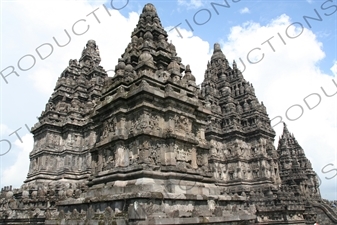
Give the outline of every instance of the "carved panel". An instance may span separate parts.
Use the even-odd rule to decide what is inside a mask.
[[[117,121],[116,118],[111,118],[109,119],[105,121],[104,120],[103,127],[103,132],[102,130],[101,140],[103,140],[109,136],[109,135],[113,135],[115,134]]]
[[[57,134],[52,134],[51,140],[51,144],[55,149],[55,147],[60,145],[60,136]]]
[[[181,115],[180,116],[176,115],[175,115],[174,119],[175,123],[175,130],[176,132],[185,134],[186,133],[190,133],[192,129],[192,124],[190,120],[190,119],[185,116]]]
[[[110,148],[108,148],[103,150],[102,168],[103,172],[104,170],[108,170],[114,168],[115,166],[115,155],[112,149]]]

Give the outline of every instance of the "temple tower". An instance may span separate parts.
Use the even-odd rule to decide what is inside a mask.
[[[94,187],[113,182],[127,181],[136,183],[137,179],[149,178],[150,186],[154,186],[151,182],[158,182],[157,191],[165,191],[164,184],[179,192],[185,192],[179,187],[179,180],[190,180],[190,186],[195,185],[195,177],[201,180],[212,182],[211,175],[207,169],[207,162],[208,148],[205,137],[206,121],[211,112],[207,110],[200,94],[200,89],[196,86],[194,77],[189,66],[184,66],[177,55],[174,44],[167,42],[167,34],[161,25],[160,20],[153,5],[148,3],[144,8],[137,25],[131,36],[131,42],[119,60],[115,70],[115,76],[109,79],[104,89],[98,105],[92,113],[92,118],[97,139],[94,147],[90,150],[92,157],[92,172],[89,185]],[[145,191],[152,191],[150,187]]]
[[[89,151],[96,139],[96,135],[93,131],[90,121],[90,113],[100,96],[104,82],[107,78],[107,73],[99,64],[101,60],[98,48],[94,40],[89,40],[82,53],[80,60],[70,60],[69,65],[62,73],[56,84],[54,91],[47,104],[45,109],[39,118],[39,122],[31,129],[34,136],[34,147],[30,155],[30,165],[28,175],[26,181],[27,185],[42,183],[49,183],[52,181],[67,180],[76,182],[81,181],[85,183],[91,172],[91,156]]]
[[[289,132],[287,127],[284,122],[284,127],[282,136],[279,140],[278,149],[279,159],[280,175],[282,182],[282,186],[289,191],[293,192],[295,196],[300,196],[305,198],[314,199],[320,199],[319,182],[316,174],[313,170],[311,163],[306,157],[304,152],[302,148],[298,143],[294,135]]]
[[[210,155],[210,163],[215,177],[223,182],[225,186],[239,188],[248,191],[252,188],[257,191],[265,192],[269,189],[274,189],[275,185],[281,184],[277,158],[277,153],[273,144],[275,133],[270,124],[270,120],[267,114],[265,106],[256,98],[253,86],[243,78],[241,71],[237,67],[234,61],[231,67],[221,49],[219,44],[215,44],[213,54],[205,72],[205,78],[202,84],[202,95],[205,99],[207,105],[211,108],[212,114],[209,118],[209,125],[206,131],[206,137],[210,142],[211,146]]]

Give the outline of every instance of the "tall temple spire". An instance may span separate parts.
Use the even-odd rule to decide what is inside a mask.
[[[98,101],[101,95],[104,83],[108,78],[107,74],[101,65],[99,65],[101,60],[98,48],[94,40],[89,40],[86,45],[78,62],[77,59],[69,60],[69,65],[61,74],[56,84],[54,91],[39,118],[39,122],[32,128],[35,144],[30,156],[30,167],[26,182],[32,182],[39,179],[45,182],[55,182],[61,179],[78,180],[84,179],[88,177],[90,172],[90,165],[86,162],[89,155],[88,150],[90,147],[88,139],[92,138],[90,129],[88,129],[89,117]],[[83,163],[74,165],[70,165],[72,160]],[[56,151],[61,151],[64,153],[60,154]],[[86,132],[83,132],[84,127],[86,127]]]
[[[267,114],[265,106],[259,102],[255,94],[255,90],[251,84],[245,80],[241,72],[237,67],[235,61],[233,63],[233,68],[229,67],[228,61],[223,53],[219,44],[215,42],[214,47],[214,51],[205,73],[205,78],[202,84],[202,95],[209,101],[220,107],[214,107],[215,110],[221,109],[222,113],[226,118],[223,124],[226,128],[227,132],[237,131],[251,131],[252,129],[259,130],[266,130],[262,132],[267,132],[271,138],[274,138],[275,133],[270,124],[270,120]]]
[[[292,138],[292,136],[289,131],[285,122],[283,122],[283,129],[282,138],[286,138],[287,139]]]
[[[320,199],[319,184],[316,173],[314,172],[310,161],[306,157],[304,152],[302,148],[298,143],[295,137],[289,131],[286,124],[284,123],[283,133],[279,141],[278,149],[279,159],[280,175],[282,182],[283,188],[290,188],[297,195],[305,196],[314,199]],[[296,186],[301,188],[295,188]]]
[[[168,65],[174,61],[178,64],[178,69],[177,71],[179,74],[184,71],[184,66],[181,62],[181,59],[177,55],[175,46],[171,43],[168,43],[168,36],[167,32],[163,28],[157,13],[156,9],[153,4],[149,3],[144,6],[144,7],[136,27],[132,33],[131,38],[131,43],[129,43],[122,57],[124,62],[129,62],[137,73],[141,70],[142,66],[150,64],[154,72],[158,68],[162,68],[163,70],[167,70]]]

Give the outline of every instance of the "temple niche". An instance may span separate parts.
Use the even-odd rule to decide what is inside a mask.
[[[95,40],[88,40],[79,59],[71,59],[56,84],[54,91],[42,112],[38,122],[32,129],[34,145],[30,155],[30,163],[27,179],[18,190],[6,185],[2,190],[0,200],[0,224],[116,224],[120,225],[189,224],[226,224],[230,225],[249,224],[313,224],[316,218],[324,219],[325,224],[337,224],[337,215],[322,201],[318,179],[302,148],[284,124],[284,130],[277,149],[274,145],[275,132],[272,128],[266,108],[256,97],[253,85],[244,78],[235,61],[231,65],[219,45],[215,44],[210,61],[205,63],[204,79],[200,86],[196,85],[196,79],[189,64],[184,65],[173,43],[169,43],[168,34],[163,28],[155,6],[149,3],[144,6],[138,22],[130,37],[130,41],[121,57],[116,61],[115,74],[109,78],[101,64],[100,51]]]

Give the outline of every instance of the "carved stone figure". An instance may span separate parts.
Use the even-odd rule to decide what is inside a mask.
[[[179,132],[190,132],[191,130],[191,125],[188,118],[184,116],[180,115],[181,116],[176,115],[174,119],[175,123],[175,129]]]
[[[115,118],[110,118],[112,119],[109,119],[103,123],[103,130],[101,138],[103,139],[107,138],[110,134],[114,135],[115,129],[117,123]]]

